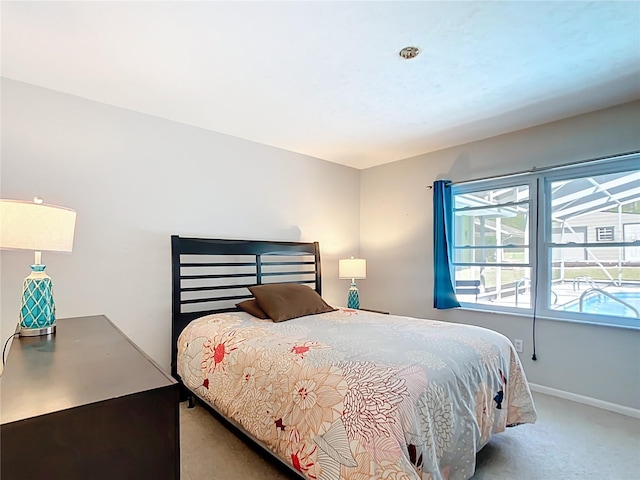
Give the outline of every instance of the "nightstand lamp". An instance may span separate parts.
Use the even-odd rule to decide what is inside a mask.
[[[349,259],[345,259],[339,260],[339,279],[351,279],[351,283],[348,295],[348,308],[358,309],[360,307],[358,291],[355,280],[358,279],[366,279],[366,259],[357,259],[352,257]]]
[[[40,198],[36,197],[33,202],[0,199],[0,248],[4,249],[35,250],[35,262],[31,267],[32,273],[24,279],[20,315],[20,336],[48,335],[55,332],[55,305],[53,295],[51,278],[44,272],[46,266],[41,264],[41,251],[72,252],[75,227],[76,211],[66,208],[43,204]]]

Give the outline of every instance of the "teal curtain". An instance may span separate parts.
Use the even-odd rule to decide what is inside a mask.
[[[455,294],[454,277],[451,262],[451,240],[453,218],[451,182],[447,180],[436,180],[433,186],[433,209],[434,255],[434,308],[439,309],[455,308],[460,306]]]

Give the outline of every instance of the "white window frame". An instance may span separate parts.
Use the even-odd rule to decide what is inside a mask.
[[[456,184],[452,184],[453,206],[457,195],[529,184],[530,199],[529,210],[529,254],[531,273],[531,304],[530,308],[492,305],[461,301],[461,308],[466,309],[508,313],[516,315],[533,315],[545,319],[628,328],[636,330],[640,329],[640,320],[632,318],[551,309],[552,249],[559,246],[549,240],[553,238],[548,230],[552,228],[551,217],[551,197],[550,186],[552,182],[638,170],[640,159],[640,153],[634,153],[596,161],[543,170],[539,172],[523,173],[513,175]],[[627,246],[627,242],[607,241],[602,243],[608,246],[612,245]],[[453,267],[457,266],[453,255]],[[487,264],[488,267],[500,265]],[[453,231],[452,240],[456,238]]]
[[[535,210],[537,204],[535,179],[531,179],[517,175],[510,177],[505,177],[489,180],[453,185],[452,195],[456,195],[473,193],[488,190],[496,190],[506,188],[511,188],[525,185],[529,187],[529,229],[529,236],[527,245],[517,247],[529,250],[529,261],[515,264],[491,263],[484,264],[487,268],[498,267],[515,267],[530,268],[532,280],[534,278],[535,272],[534,268],[536,252],[534,246],[535,236],[534,229],[531,220],[532,214]],[[468,302],[464,302],[459,300],[462,307],[467,308],[495,311],[500,311],[518,314],[528,313],[532,313],[534,307],[522,307],[498,306]],[[460,266],[471,266],[466,262],[455,262],[455,251],[453,256],[453,267]],[[452,239],[456,239],[455,230],[452,234]],[[455,206],[455,199],[451,204]]]
[[[611,242],[615,240],[615,226],[599,226],[595,227],[596,231],[596,241],[605,243],[606,242]],[[600,235],[604,233],[607,238],[603,239]],[[609,236],[609,230],[610,232],[610,239]]]

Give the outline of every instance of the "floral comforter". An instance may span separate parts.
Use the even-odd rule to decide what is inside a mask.
[[[500,334],[480,327],[343,309],[334,312],[304,317],[280,323],[257,319],[244,312],[211,315],[192,322],[180,335],[178,347],[178,372],[186,386],[200,398],[237,423],[307,478],[325,480],[416,479],[441,480],[467,479],[475,473],[475,453],[486,444],[493,433],[501,432],[508,426],[535,422],[536,416],[530,392],[519,360],[510,342]]]

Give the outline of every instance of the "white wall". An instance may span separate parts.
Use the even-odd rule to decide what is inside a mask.
[[[1,197],[28,200],[39,194],[48,203],[74,208],[77,212],[76,235],[72,254],[43,253],[43,262],[53,280],[58,318],[104,313],[162,367],[169,367],[171,286],[170,267],[170,235],[320,242],[323,273],[323,295],[329,303],[344,304],[349,282],[337,278],[337,259],[359,252],[359,170],[209,131],[102,104],[7,79],[2,79],[2,100]],[[10,251],[1,253],[1,336],[3,344],[17,324],[22,279],[28,275],[33,253]]]
[[[388,310],[394,313],[473,324],[494,329],[511,338],[525,339],[525,352],[520,356],[530,382],[633,408],[640,409],[640,332],[607,327],[539,320],[537,328],[537,362],[531,361],[532,323],[530,318],[501,314],[478,313],[470,311],[433,309],[432,242],[432,204],[431,191],[425,188],[438,178],[459,181],[582,160],[640,149],[640,101],[428,154],[365,170],[361,174],[361,255],[368,260],[368,279],[359,282],[361,302],[364,306]]]
[[[42,254],[49,274],[53,277],[59,317],[104,313],[161,365],[168,369],[170,348],[170,234],[231,238],[320,241],[323,262],[324,296],[330,303],[344,304],[348,281],[337,280],[337,259],[359,253],[368,260],[368,278],[358,282],[363,307],[386,309],[394,313],[477,324],[526,341],[522,359],[530,382],[640,409],[640,332],[541,320],[538,324],[538,362],[531,361],[531,320],[524,317],[460,311],[437,311],[432,308],[432,252],[431,193],[425,187],[439,177],[457,181],[640,149],[640,102],[634,103],[361,171],[239,139],[21,83],[2,79],[1,198],[29,199],[38,194],[49,203],[72,207],[79,213],[73,254]],[[32,255],[26,252],[1,252],[1,338],[3,343],[15,328],[22,280],[29,272]]]

